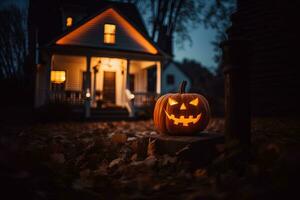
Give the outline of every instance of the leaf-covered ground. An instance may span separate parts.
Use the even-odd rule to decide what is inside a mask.
[[[261,119],[253,121],[253,145],[248,159],[240,158],[238,153],[231,156],[221,152],[225,149],[220,147],[220,156],[208,166],[196,167],[191,163],[176,156],[164,155],[155,155],[154,146],[148,145],[148,155],[143,159],[137,157],[137,139],[156,133],[153,127],[152,121],[86,122],[34,123],[2,123],[0,141],[0,181],[1,185],[3,199],[90,199],[232,199],[281,199],[297,193],[298,175],[300,156],[299,120],[289,119],[282,120],[276,119]],[[224,124],[223,120],[214,119],[208,129],[212,131],[222,131]]]

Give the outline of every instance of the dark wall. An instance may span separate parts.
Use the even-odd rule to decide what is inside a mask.
[[[252,61],[250,65],[252,115],[259,115],[277,116],[284,115],[296,115],[300,110],[298,105],[300,101],[299,95],[300,89],[298,68],[300,60],[298,55],[299,49],[298,45],[299,43],[299,16],[299,7],[295,1],[273,0],[238,0],[237,11],[232,17],[232,28],[228,31],[229,39],[245,39],[250,40],[249,48],[251,48]]]

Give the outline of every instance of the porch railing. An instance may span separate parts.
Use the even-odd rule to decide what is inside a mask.
[[[134,95],[133,104],[134,107],[150,107],[154,106],[155,102],[159,96],[159,94],[152,92],[133,92]]]
[[[84,96],[82,91],[80,90],[66,90],[62,91],[50,91],[50,96],[49,98],[51,103],[65,103],[73,105],[82,105],[84,102]],[[130,101],[133,107],[149,107],[154,106],[155,102],[159,96],[157,93],[151,92],[131,92],[134,96],[134,98]],[[100,100],[102,96],[101,92],[97,91],[95,98],[95,100]]]
[[[84,102],[84,96],[82,92],[83,91],[71,90],[66,90],[62,91],[50,91],[50,98],[49,96],[50,102],[55,103],[65,103],[73,105],[82,105]]]

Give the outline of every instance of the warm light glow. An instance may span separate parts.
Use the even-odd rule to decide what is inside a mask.
[[[171,98],[168,98],[168,101],[169,105],[173,106],[174,105],[178,104],[179,103],[175,100]]]
[[[86,98],[90,98],[91,96],[90,90],[91,89],[87,88],[86,93]]]
[[[51,71],[51,81],[52,83],[56,83],[58,84],[62,83],[66,81],[66,72],[64,71]]]
[[[180,110],[186,110],[187,109],[184,103],[182,103],[181,107],[180,105]]]
[[[68,17],[66,20],[66,26],[68,27],[72,26],[73,22],[73,18],[72,17]]]
[[[181,122],[183,125],[184,126],[189,126],[189,123],[191,123],[195,124],[200,120],[202,113],[199,114],[195,117],[194,117],[191,115],[188,116],[190,117],[186,117],[182,115],[178,118],[173,114],[169,115],[167,111],[165,111],[166,115],[167,115],[168,119],[173,120],[175,125],[179,125]]]
[[[146,39],[144,37],[141,33],[136,30],[133,26],[114,10],[111,8],[105,11],[79,27],[74,30],[57,41],[56,44],[61,45],[65,45],[72,44],[72,41],[75,41],[79,39],[77,38],[83,37],[86,32],[92,28],[95,24],[95,23],[99,23],[100,24],[105,18],[110,16],[116,19],[116,20],[120,26],[122,26],[124,31],[135,41],[144,48],[146,52],[153,54],[157,54],[158,52],[156,48]]]
[[[122,60],[121,59],[109,58],[101,58],[101,66],[106,67],[112,68],[116,68],[116,69],[120,67],[121,65]]]
[[[198,98],[195,99],[189,102],[189,104],[196,106],[197,106],[199,102]]]
[[[104,43],[111,44],[115,44],[115,40],[116,26],[112,24],[105,24],[104,27]]]

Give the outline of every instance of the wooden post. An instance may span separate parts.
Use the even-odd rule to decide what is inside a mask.
[[[250,145],[251,137],[251,130],[250,124],[251,120],[250,111],[250,102],[249,79],[249,65],[250,59],[249,52],[250,45],[248,41],[242,40],[231,40],[229,41],[224,41],[221,45],[223,52],[223,62],[222,64],[224,72],[225,78],[225,129],[226,145],[229,149],[233,147],[239,146],[243,149],[247,149]]]
[[[162,76],[161,78],[162,72],[162,62],[158,62],[156,66],[157,66],[156,81],[156,93],[159,95],[161,92],[161,82]]]
[[[94,81],[93,88],[93,102],[97,101],[96,100],[96,89],[97,77],[97,73],[95,69],[94,71],[94,78],[93,83]]]
[[[93,81],[93,103],[96,103],[96,94],[97,86],[96,88],[97,80],[97,74],[99,70],[97,65],[93,67],[94,78]]]
[[[47,53],[48,58],[45,70],[46,75],[45,84],[45,96],[43,101],[41,102],[45,103],[49,103],[50,102],[51,88],[51,74],[52,68],[53,56],[50,52],[48,55]]]
[[[134,92],[132,91],[130,91],[130,64],[130,60],[128,59],[127,58],[126,74],[126,89],[129,90],[130,92]],[[126,103],[126,105],[129,112],[129,116],[132,117],[136,116],[135,115],[135,112],[132,100],[128,100],[126,96],[127,105]]]
[[[84,80],[84,99],[85,97],[84,106],[84,114],[85,118],[90,118],[91,112],[90,114],[91,100],[91,65],[91,57],[89,56],[87,56],[86,65],[86,76]]]

